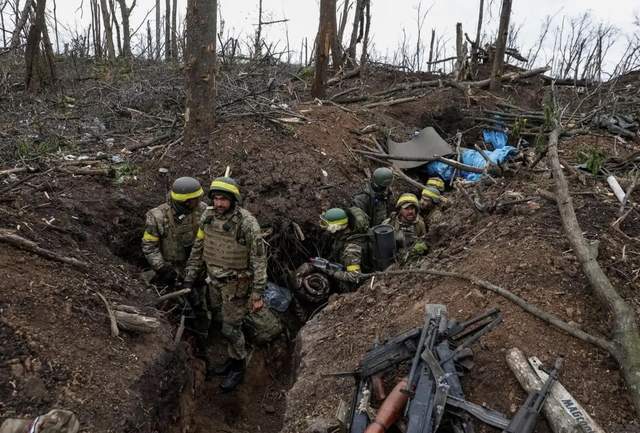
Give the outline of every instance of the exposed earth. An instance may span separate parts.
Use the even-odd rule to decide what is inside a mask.
[[[210,144],[188,149],[180,142],[184,96],[180,69],[142,64],[109,68],[88,63],[75,66],[57,91],[31,96],[20,87],[20,68],[5,59],[0,97],[0,170],[30,166],[28,171],[0,175],[0,229],[12,231],[46,249],[87,262],[90,269],[80,269],[1,243],[0,255],[0,418],[35,416],[56,407],[74,410],[86,432],[304,432],[318,418],[333,418],[340,401],[350,402],[354,380],[325,376],[332,372],[352,370],[376,339],[381,340],[422,323],[425,303],[445,303],[452,318],[463,319],[494,306],[501,309],[505,322],[475,347],[475,368],[463,380],[468,399],[512,415],[526,396],[505,362],[505,352],[514,346],[549,363],[559,354],[567,357],[560,380],[607,432],[633,432],[640,428],[616,362],[605,352],[554,329],[503,298],[460,280],[428,276],[378,277],[349,294],[337,295],[295,335],[253,352],[246,381],[236,393],[221,396],[215,381],[205,382],[202,363],[193,357],[188,333],[178,346],[173,343],[178,323],[170,305],[151,306],[158,294],[139,278],[145,264],[139,247],[145,212],[165,200],[167,182],[178,176],[193,175],[206,185],[229,166],[243,189],[245,206],[255,214],[268,236],[270,278],[285,285],[287,273],[311,257],[326,252],[326,243],[317,229],[317,216],[324,208],[347,203],[375,166],[354,151],[384,140],[384,130],[400,141],[426,126],[434,126],[446,140],[463,130],[463,145],[470,147],[480,139],[480,127],[464,110],[494,107],[502,101],[530,110],[542,110],[545,88],[538,78],[505,86],[499,95],[476,89],[468,107],[466,97],[456,88],[434,88],[414,102],[369,108],[311,100],[307,84],[272,66],[239,87],[236,71],[225,72],[231,79],[221,86],[218,107],[220,122]],[[611,317],[594,296],[565,237],[556,205],[537,194],[539,189],[555,191],[545,158],[533,169],[524,169],[480,188],[486,203],[508,196],[532,199],[485,214],[473,209],[458,190],[446,193],[452,204],[446,208],[446,228],[430,235],[431,252],[420,266],[475,275],[515,292],[529,302],[593,334],[608,337]],[[602,176],[568,174],[576,211],[587,240],[599,242],[599,262],[622,296],[640,313],[640,214],[632,211],[618,231],[610,226],[618,217],[619,205]],[[576,164],[587,147],[621,159],[640,150],[640,139],[617,140],[603,132],[561,140],[562,159]],[[111,336],[105,308],[97,292],[114,304],[132,305],[161,320],[161,327],[152,334]],[[423,80],[427,77],[374,68],[365,84],[355,77],[330,88],[332,95],[357,85],[361,92],[375,92],[401,82]],[[276,89],[252,100],[248,95],[264,88],[269,77],[276,77]],[[248,110],[247,99],[270,108],[279,114]],[[626,80],[627,92],[640,92],[638,74]],[[76,169],[87,166],[105,169],[103,174],[81,174]],[[297,114],[299,122],[280,121],[289,111]],[[628,173],[617,173],[626,189],[632,180]],[[377,125],[380,133],[360,134],[367,125]],[[417,191],[398,180],[395,190]],[[533,145],[524,152],[535,158]],[[549,431],[542,421],[537,432]]]

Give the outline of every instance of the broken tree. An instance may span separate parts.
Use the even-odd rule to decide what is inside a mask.
[[[312,96],[322,98],[325,94],[330,51],[336,37],[336,0],[321,0],[320,7],[320,11],[319,28],[317,38],[315,69],[315,75],[312,90]]]
[[[499,86],[498,77],[502,74],[504,63],[504,59],[509,30],[509,25],[511,12],[512,0],[503,0],[502,3],[498,35],[495,46],[491,77],[491,89],[496,90]]]
[[[197,140],[210,138],[215,126],[215,103],[216,79],[215,75],[216,65],[216,32],[217,0],[212,1],[202,0],[189,0],[187,12],[187,40],[185,58],[186,86],[187,86],[184,141],[187,146]]]
[[[31,25],[28,34],[25,52],[25,63],[26,67],[25,78],[25,86],[30,91],[37,91],[43,86],[55,80],[55,69],[52,48],[48,37],[45,20],[46,6],[46,0],[37,0],[35,18]],[[43,57],[40,47],[42,42],[46,50]]]

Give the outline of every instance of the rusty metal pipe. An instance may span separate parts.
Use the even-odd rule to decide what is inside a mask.
[[[365,433],[383,433],[399,419],[408,400],[409,394],[403,391],[406,389],[408,382],[407,378],[405,377],[396,385],[378,410],[375,420],[369,425],[365,431]]]

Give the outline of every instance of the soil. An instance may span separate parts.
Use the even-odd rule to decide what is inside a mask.
[[[327,248],[317,228],[318,214],[327,207],[346,204],[373,167],[353,153],[371,140],[354,132],[374,123],[401,141],[417,130],[433,124],[448,140],[460,129],[470,145],[479,137],[479,128],[462,111],[469,108],[459,90],[433,89],[425,98],[406,104],[363,111],[310,100],[303,85],[280,70],[265,70],[244,87],[235,86],[237,74],[220,81],[220,124],[211,141],[186,148],[180,141],[184,95],[180,70],[146,63],[108,68],[88,62],[60,65],[67,73],[59,91],[36,96],[22,91],[17,64],[2,64],[4,92],[0,93],[0,170],[29,164],[36,172],[0,176],[0,228],[13,230],[44,248],[91,263],[88,273],[3,244],[0,256],[0,418],[34,416],[58,406],[75,411],[85,432],[222,432],[267,431],[303,432],[315,417],[333,417],[339,400],[350,401],[354,383],[322,374],[352,369],[373,343],[420,323],[425,302],[447,304],[450,316],[461,319],[496,305],[502,310],[505,322],[475,349],[475,368],[463,381],[469,399],[511,414],[525,396],[503,359],[506,349],[516,346],[548,363],[561,352],[567,359],[561,380],[608,432],[624,431],[638,425],[616,363],[600,350],[558,332],[503,299],[459,281],[432,277],[379,278],[354,293],[337,296],[300,331],[293,356],[293,340],[254,350],[245,383],[235,394],[221,395],[217,378],[205,382],[203,364],[193,357],[189,334],[177,348],[172,344],[177,325],[174,315],[148,305],[158,294],[138,277],[145,264],[139,246],[146,211],[165,200],[167,181],[182,175],[196,176],[205,187],[228,166],[241,185],[245,206],[256,215],[270,243],[270,279],[284,284],[287,272]],[[608,336],[610,317],[593,295],[565,239],[555,206],[541,199],[484,216],[472,211],[462,196],[450,193],[453,204],[447,208],[448,228],[432,238],[432,251],[423,265],[477,275],[509,289],[542,308],[575,323],[590,333]],[[577,213],[588,240],[600,240],[600,263],[621,293],[638,311],[638,277],[640,258],[634,238],[640,234],[640,217],[632,212],[618,232],[610,227],[619,208],[602,178],[587,176],[586,186],[571,178]],[[113,339],[98,291],[111,302],[137,306],[163,322],[158,332],[141,336],[124,332]],[[272,73],[280,79],[277,93],[266,94],[267,105],[285,104],[306,118],[301,124],[281,123],[264,114],[244,115],[250,104],[233,102],[248,91],[260,91]],[[534,172],[526,171],[485,188],[484,197],[492,201],[506,190],[537,197],[536,188],[554,190],[543,160]],[[526,108],[541,108],[542,84],[534,79],[505,87],[499,96]],[[64,165],[69,155],[103,159],[96,165],[114,168],[116,177],[75,175],[48,168]],[[372,70],[365,90],[372,93],[404,80],[425,80],[431,77]],[[607,140],[592,136],[562,142],[563,157],[574,162],[582,146],[592,143],[611,153]],[[498,98],[479,90],[472,105],[493,107]],[[622,157],[638,149],[638,142],[627,141],[615,149]],[[336,93],[357,84],[348,79],[331,91]],[[152,145],[132,151],[121,149],[156,139]],[[296,235],[295,223],[303,230],[304,240]]]

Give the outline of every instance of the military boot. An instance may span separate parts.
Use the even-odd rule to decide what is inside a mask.
[[[225,377],[220,385],[223,393],[227,393],[232,391],[239,385],[243,382],[245,369],[245,360],[232,360],[231,366]]]

